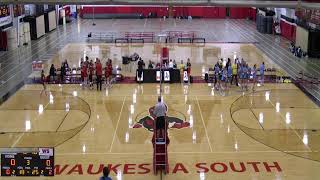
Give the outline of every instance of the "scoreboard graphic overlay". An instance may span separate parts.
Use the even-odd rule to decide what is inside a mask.
[[[0,149],[1,157],[1,176],[54,176],[54,148],[10,148],[6,149]]]

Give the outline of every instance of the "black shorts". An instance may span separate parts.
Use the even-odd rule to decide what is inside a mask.
[[[141,78],[143,71],[142,69],[138,69],[138,78]]]
[[[93,82],[93,76],[91,75],[89,75],[89,82]]]
[[[165,129],[165,117],[163,116],[159,117],[157,117],[156,122],[156,129]]]

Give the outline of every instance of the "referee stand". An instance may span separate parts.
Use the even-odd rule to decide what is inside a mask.
[[[153,136],[152,140],[153,148],[153,168],[155,176],[160,170],[161,172],[161,178],[162,176],[162,172],[166,175],[169,171],[168,155],[167,148],[170,142],[168,135],[167,128],[168,130],[168,125],[166,117],[164,119],[165,121],[164,128],[158,128],[156,124],[157,124],[157,118],[154,124],[153,131]],[[162,78],[162,73],[160,73],[160,97],[162,97],[162,82],[163,76]],[[162,64],[163,62],[161,58],[160,65],[160,72],[162,72]]]
[[[163,129],[157,129],[156,124],[155,122],[154,124],[154,128],[152,141],[153,145],[153,150],[154,148],[153,155],[153,164],[154,174],[156,174],[159,172],[158,171],[164,172],[165,174],[169,172],[168,165],[169,165],[168,161],[168,157],[167,146],[168,146],[170,142],[167,131],[168,126],[167,121],[165,118],[165,128]]]

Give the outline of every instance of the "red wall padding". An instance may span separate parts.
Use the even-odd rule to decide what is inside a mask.
[[[224,7],[174,7],[173,10],[173,16],[189,16],[207,18],[225,18],[226,16],[226,8]]]
[[[158,18],[168,14],[168,11],[166,7],[148,7],[148,8],[141,6],[142,7],[138,6],[106,6],[104,7],[95,7],[94,9],[94,13],[97,14],[109,14],[107,13],[114,14],[128,14],[132,13],[133,14],[137,13],[142,14],[145,16],[147,16],[150,12],[154,12],[157,13]],[[89,7],[87,6],[82,8],[81,10],[81,14],[92,14],[93,12],[93,7]]]
[[[4,31],[0,31],[0,50],[7,50],[7,33]]]
[[[158,6],[153,7],[147,6],[149,7],[141,6],[107,6],[103,7],[95,7],[94,10],[95,14],[103,14],[101,13],[108,14],[106,13],[114,14],[118,14],[116,13],[123,14],[137,13],[145,15],[146,16],[151,12],[156,13],[158,17],[166,16],[168,15],[168,11],[167,7],[163,6],[164,7],[156,7]],[[173,16],[193,16],[205,18],[225,18],[226,16],[226,8],[224,7],[173,7]],[[92,14],[93,12],[93,8],[91,7],[86,6],[81,10],[81,14]]]
[[[296,26],[292,24],[290,24],[287,22],[283,20],[280,21],[281,35],[291,41],[295,41],[296,35]]]
[[[249,12],[250,8],[246,7],[233,7],[231,8],[230,9],[230,17],[234,19],[244,19],[249,17]]]
[[[249,8],[248,13],[249,18],[254,21],[256,21],[256,17],[257,9],[253,8]]]

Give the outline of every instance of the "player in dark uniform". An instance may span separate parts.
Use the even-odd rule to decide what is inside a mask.
[[[93,80],[94,66],[92,59],[88,65],[89,67],[89,86],[91,90],[93,87]]]
[[[46,96],[47,94],[46,88],[47,90],[46,85],[46,80],[47,80],[43,69],[41,72],[41,83],[43,86],[43,88],[40,94],[41,97],[44,91],[45,93]]]

